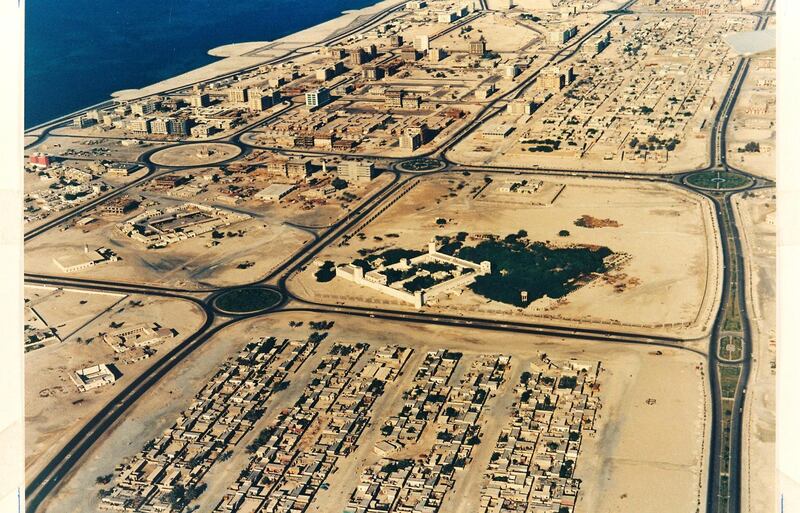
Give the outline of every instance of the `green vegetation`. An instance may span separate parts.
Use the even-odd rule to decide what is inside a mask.
[[[719,356],[723,359],[736,361],[742,358],[742,337],[731,336],[729,337],[721,337],[719,348]]]
[[[571,477],[574,470],[574,460],[566,460],[561,467],[559,473],[560,477],[565,478]]]
[[[191,486],[187,488],[180,484],[176,484],[173,488],[167,495],[167,497],[173,509],[177,511],[181,511],[187,507],[190,502],[200,496],[206,490],[206,485],[203,483],[197,486]]]
[[[96,484],[106,484],[110,483],[113,477],[113,474],[105,474],[107,475],[102,475],[97,477],[96,480]]]
[[[740,370],[739,366],[719,365],[719,374],[720,384],[722,391],[722,398],[734,398],[736,390],[739,380]]]
[[[436,159],[420,158],[402,162],[399,167],[404,170],[413,171],[428,171],[438,169],[443,166],[442,162]]]
[[[322,283],[332,281],[336,274],[335,271],[335,266],[334,262],[327,260],[323,264],[315,274],[315,277],[317,281]]]
[[[402,459],[404,460],[391,461],[383,466],[381,469],[381,472],[390,473],[407,468],[413,465],[413,460],[409,459]]]
[[[417,276],[413,279],[403,284],[403,288],[404,288],[409,292],[414,292],[431,287],[437,283],[436,279],[429,275],[423,276]]]
[[[326,321],[313,321],[309,322],[309,326],[314,330],[319,331],[327,331],[331,329],[335,325],[335,321]]]
[[[560,230],[558,234],[558,235],[562,237],[566,237],[570,236],[570,232],[567,230]]]
[[[582,247],[554,248],[539,242],[531,242],[518,234],[511,234],[502,240],[496,238],[483,241],[475,247],[464,246],[455,251],[455,256],[474,262],[489,261],[492,265],[492,273],[476,277],[475,282],[470,287],[475,293],[492,300],[520,307],[526,307],[532,302],[545,296],[556,299],[563,297],[577,288],[594,273],[603,273],[606,269],[604,259],[613,253],[606,247],[594,248]],[[527,299],[522,301],[521,291],[527,291]]]
[[[263,446],[269,439],[272,435],[272,429],[263,429],[259,434],[257,438],[250,444],[246,446],[246,451],[249,453],[255,453],[259,447]]]
[[[261,288],[242,288],[229,291],[217,297],[214,301],[214,306],[224,312],[237,313],[241,314],[257,312],[276,306],[281,301],[281,295],[277,292],[269,289]]]
[[[712,171],[705,171],[692,174],[687,177],[686,182],[691,185],[702,188],[716,190],[736,189],[744,187],[750,184],[751,180],[746,176],[730,172]]]
[[[559,389],[572,389],[576,386],[577,382],[577,376],[562,376],[559,381],[558,386]]]
[[[405,258],[410,259],[422,255],[422,251],[402,249],[403,248],[393,248],[381,253],[371,254],[362,259],[357,259],[352,262],[355,265],[363,268],[366,272],[372,270],[377,267],[376,262],[380,260],[384,266],[389,266],[398,263]]]
[[[739,150],[741,152],[747,152],[751,153],[760,152],[760,144],[756,142],[751,141],[746,144],[744,148]]]

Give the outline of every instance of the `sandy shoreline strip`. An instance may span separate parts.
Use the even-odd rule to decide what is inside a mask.
[[[209,64],[139,89],[127,89],[112,93],[111,97],[118,100],[131,100],[160,93],[172,89],[211,79],[246,68],[263,64],[286,55],[298,48],[315,45],[353,24],[359,17],[371,15],[404,2],[406,0],[385,0],[363,9],[345,11],[339,17],[270,42],[245,42],[226,45],[209,50],[209,55],[223,58],[218,61]]]

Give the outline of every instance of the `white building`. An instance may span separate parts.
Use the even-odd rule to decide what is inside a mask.
[[[325,88],[320,88],[312,91],[306,92],[305,97],[306,106],[310,108],[316,108],[325,105],[331,101],[330,92]]]
[[[298,187],[293,184],[271,184],[266,188],[257,193],[254,197],[255,199],[265,201],[278,201],[296,189]]]
[[[100,364],[76,371],[70,376],[80,392],[84,392],[107,385],[115,383],[116,378],[114,374],[106,364]]]

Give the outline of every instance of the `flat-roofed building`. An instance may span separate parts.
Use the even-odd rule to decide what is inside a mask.
[[[248,89],[243,87],[232,87],[228,92],[228,101],[232,103],[239,103],[239,104],[248,102]]]
[[[446,58],[446,53],[443,49],[439,48],[435,48],[428,51],[428,60],[432,63],[437,63],[441,61]]]
[[[331,97],[328,89],[324,88],[320,88],[312,91],[306,92],[305,97],[306,106],[310,108],[317,108],[325,105],[331,101]]]
[[[159,109],[161,105],[161,102],[156,100],[147,101],[135,103],[130,106],[131,112],[134,115],[143,116],[147,116],[153,113]]]
[[[504,139],[508,137],[514,130],[514,126],[506,123],[500,123],[502,124],[487,127],[483,129],[481,133],[485,137],[499,139]]]
[[[375,81],[383,79],[385,75],[385,71],[382,67],[374,65],[367,65],[363,67],[362,74],[364,79],[372,81]]]
[[[167,135],[170,133],[168,121],[166,118],[155,118],[151,123],[151,133],[161,135]]]
[[[487,50],[485,37],[481,36],[479,40],[475,41],[471,41],[469,45],[469,54],[473,56],[482,57],[485,55]]]
[[[271,93],[266,93],[260,90],[254,90],[249,93],[248,104],[249,110],[255,112],[262,112],[273,106],[273,99]]]
[[[293,178],[304,178],[311,174],[312,166],[310,158],[294,158],[288,160],[286,164],[286,172],[288,177]]]
[[[317,70],[315,74],[316,80],[322,82],[327,81],[334,78],[335,74],[334,69],[330,67],[325,67]]]
[[[190,106],[198,108],[206,107],[210,105],[210,95],[206,93],[199,93],[193,94],[190,98]]]
[[[419,59],[419,55],[417,51],[414,47],[409,46],[401,49],[400,54],[402,59],[408,62],[415,62]]]
[[[134,210],[139,206],[139,202],[126,195],[121,195],[123,196],[116,197],[102,204],[100,208],[103,213],[114,215],[124,215]]]
[[[371,182],[376,176],[374,163],[366,160],[359,159],[357,160],[348,160],[342,163],[340,167],[340,177],[346,180],[354,182]]]
[[[70,377],[80,392],[84,392],[115,383],[116,379],[114,372],[105,364],[97,365],[78,370],[71,374]]]
[[[351,66],[359,66],[367,62],[369,58],[368,53],[362,48],[358,48],[350,51],[349,61]]]
[[[284,197],[296,189],[298,185],[292,184],[272,184],[254,195],[254,199],[265,201],[279,201]]]
[[[413,151],[421,147],[424,141],[423,137],[424,131],[421,127],[412,127],[405,129],[399,139],[400,147],[403,149],[408,149]]]
[[[534,104],[530,100],[522,99],[518,99],[520,100],[515,100],[509,103],[507,107],[507,111],[512,115],[532,115],[534,108]]]
[[[134,132],[141,133],[151,133],[151,124],[152,120],[149,118],[135,118],[128,121],[128,129]]]
[[[102,247],[90,252],[87,245],[82,253],[78,252],[58,256],[53,258],[53,261],[60,270],[65,273],[73,273],[88,270],[98,265],[119,261],[119,259],[115,253],[109,249]]]

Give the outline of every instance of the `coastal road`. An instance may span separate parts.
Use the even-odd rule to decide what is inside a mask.
[[[215,314],[208,299],[220,289],[186,290],[173,290],[166,287],[48,277],[40,275],[27,275],[26,282],[40,284],[151,295],[165,295],[194,302],[204,310],[206,318],[203,326],[180,346],[162,357],[117,396],[74,437],[29,484],[27,510],[33,513],[92,447],[115,423],[131,405],[175,366],[224,327],[258,315],[241,316],[221,321]],[[259,283],[277,281],[278,287],[289,301],[278,312],[310,312],[367,317],[396,322],[422,323],[493,331],[537,334],[571,340],[576,339],[615,343],[647,344],[659,347],[675,347],[705,354],[686,347],[680,339],[628,333],[501,321],[436,314],[328,305],[316,305],[292,296],[286,288],[286,280],[332,243],[378,212],[381,207],[394,200],[411,178],[402,179],[396,174],[393,181],[354,211],[331,227]],[[713,495],[709,488],[708,511],[738,512],[739,442],[732,429],[729,481],[729,499],[724,510],[720,508],[719,485]],[[742,254],[733,216],[723,217],[730,204],[730,196],[720,198],[709,194],[715,202],[720,230],[724,230],[723,239],[733,241],[723,246],[725,261],[741,262]],[[489,112],[493,104],[483,111],[488,117],[479,117],[430,155],[441,155],[494,114]],[[718,118],[714,128],[714,143],[722,151],[715,151],[712,166],[717,164],[715,155],[724,155],[725,142],[724,133],[729,113]],[[728,89],[730,101],[722,103],[729,109],[733,108],[747,70],[745,66],[741,73],[736,73]],[[732,274],[728,264],[723,282],[729,290],[722,295],[727,298],[734,282],[743,291],[743,272]],[[743,403],[743,389],[749,370],[749,363],[746,357],[741,364],[742,372],[734,405]],[[714,433],[712,428],[712,461],[720,455],[721,429]],[[712,400],[715,413],[722,403],[721,391],[713,387]],[[708,351],[709,372],[719,364],[715,351]],[[725,316],[721,306],[713,333],[718,334]],[[749,354],[749,328],[744,328],[747,347],[744,354]],[[520,85],[517,92],[522,92],[533,80],[535,76]],[[601,29],[602,25],[584,35],[583,42]],[[741,414],[733,418],[738,424],[739,439],[741,434]],[[672,180],[672,178],[646,176],[648,180]],[[743,308],[743,294],[738,294],[736,302]],[[709,487],[717,474],[709,472]],[[716,426],[721,416],[715,414],[712,426]],[[746,322],[746,309],[741,309],[742,317]],[[572,56],[579,48],[579,44],[570,51]],[[628,174],[630,179],[645,179]],[[37,233],[52,229],[57,223]],[[105,196],[97,205],[110,198]]]

